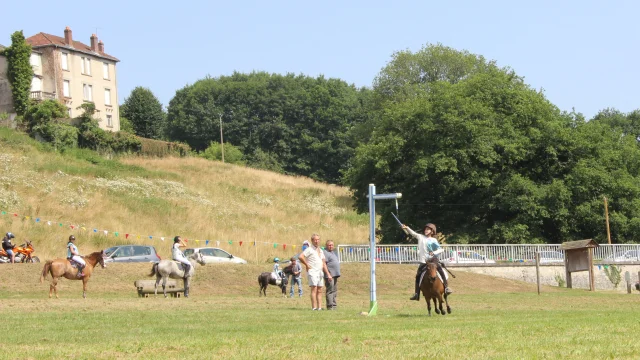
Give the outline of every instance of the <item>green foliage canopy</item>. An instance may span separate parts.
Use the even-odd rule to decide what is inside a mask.
[[[31,85],[34,73],[30,63],[30,58],[32,50],[31,46],[25,41],[23,31],[16,31],[11,36],[12,44],[3,50],[3,54],[7,59],[7,73],[8,79],[11,85],[12,94],[15,112],[19,115],[23,115],[29,106],[30,98]]]
[[[148,88],[140,87],[136,87],[126,99],[120,109],[121,115],[130,121],[134,129],[134,133],[139,136],[152,139],[162,139],[166,120],[166,115],[163,110],[162,105],[155,95]]]
[[[367,89],[358,89],[338,79],[314,78],[301,75],[281,75],[260,72],[248,74],[236,73],[218,78],[206,78],[177,91],[168,108],[168,118],[167,133],[170,139],[185,142],[198,151],[204,150],[213,141],[220,141],[220,116],[223,123],[224,139],[236,145],[244,154],[249,165],[301,175],[333,183],[338,182],[353,153],[354,143],[350,133],[353,127],[364,119],[367,113],[361,100]]]

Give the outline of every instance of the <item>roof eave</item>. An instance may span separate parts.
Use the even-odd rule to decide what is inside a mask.
[[[42,45],[32,46],[32,49],[37,49],[52,46],[58,48],[66,49],[70,51],[80,52],[81,53],[94,56],[103,59],[115,62],[120,62],[120,60],[114,57],[108,57],[101,55],[97,53],[86,51],[72,47],[68,46],[64,46],[56,44],[44,44],[46,45]]]

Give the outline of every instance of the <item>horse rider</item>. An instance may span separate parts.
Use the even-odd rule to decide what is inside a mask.
[[[278,280],[281,282],[284,277],[284,274],[280,270],[279,265],[280,267],[279,262],[280,261],[278,257],[275,257],[274,260],[273,273],[275,274],[276,278],[276,280]]]
[[[172,247],[172,258],[173,260],[183,264],[184,270],[184,278],[187,278],[190,270],[191,264],[179,248],[182,247],[187,247],[186,243],[182,240],[180,236],[174,236],[174,243]]]
[[[86,265],[85,261],[79,253],[77,246],[75,244],[76,239],[74,235],[69,235],[69,241],[67,245],[67,259],[75,261],[78,265],[78,270],[77,277],[83,277],[84,273],[83,271]]]
[[[410,300],[414,300],[418,301],[420,298],[420,282],[421,274],[426,270],[427,262],[435,262],[439,273],[442,279],[446,294],[452,293],[452,291],[448,286],[448,282],[444,272],[438,259],[438,255],[443,252],[443,250],[435,237],[436,233],[436,225],[428,222],[423,229],[423,234],[418,234],[407,226],[403,224],[402,226],[403,230],[407,230],[409,235],[410,235],[418,240],[418,252],[420,264],[418,268],[415,280],[415,291]]]
[[[2,241],[2,247],[5,251],[10,259],[10,263],[15,263],[15,255],[13,251],[15,245],[11,243],[11,239],[15,238],[15,235],[8,231]]]

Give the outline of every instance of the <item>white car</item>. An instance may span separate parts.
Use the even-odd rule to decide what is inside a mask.
[[[203,255],[204,263],[213,263],[236,264],[245,264],[248,262],[242,258],[236,257],[222,249],[211,247],[203,247],[201,248],[189,248],[185,249],[183,253],[187,257],[195,253],[199,253]]]
[[[541,264],[550,263],[563,263],[564,261],[564,255],[562,252],[556,251],[541,251],[539,252],[540,256],[540,262]]]
[[[472,251],[467,251],[463,250],[461,251],[446,251],[440,256],[441,262],[452,263],[452,264],[459,263],[463,264],[474,263],[495,264],[496,262],[494,260],[486,258],[486,256],[477,253]]]

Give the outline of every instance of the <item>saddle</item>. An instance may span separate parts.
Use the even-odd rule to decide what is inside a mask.
[[[281,285],[282,281],[282,278],[278,276],[279,275],[274,272],[272,272],[271,275],[271,279],[273,279],[276,283],[276,285]]]
[[[421,284],[425,275],[427,271],[427,270],[426,266],[425,269],[421,272],[420,277],[420,284]],[[437,273],[437,277],[444,285],[444,281],[445,279],[442,279],[442,275],[441,277],[439,270]],[[448,280],[448,276],[445,271],[445,275],[446,280]]]
[[[71,258],[67,258],[67,259],[70,263],[70,265],[74,268],[79,269],[77,268],[81,267],[81,264]]]

